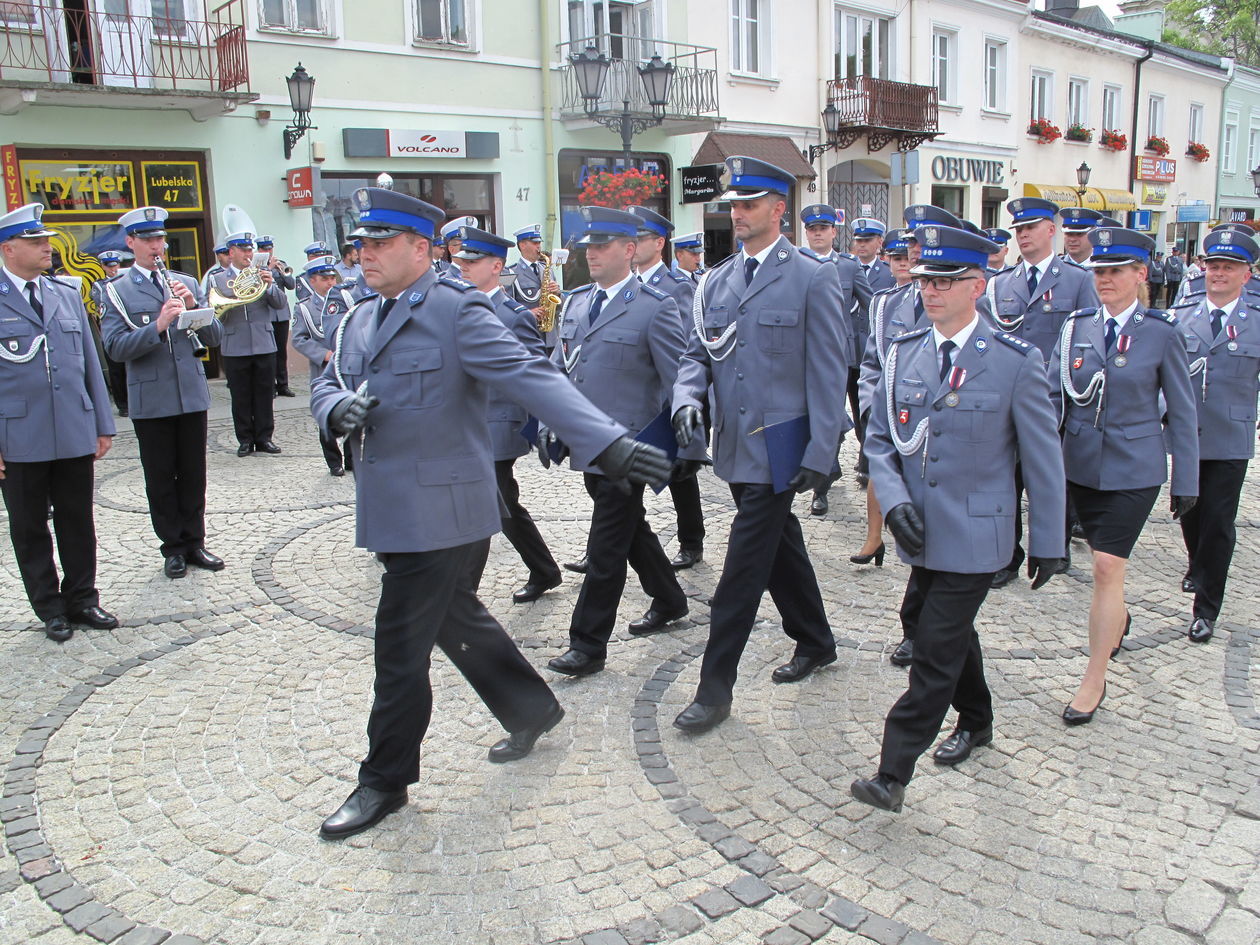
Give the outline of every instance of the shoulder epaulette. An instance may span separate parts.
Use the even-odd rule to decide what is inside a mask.
[[[62,281],[61,277],[53,276],[46,276],[46,280],[60,286],[71,289],[73,291],[78,291],[78,286],[68,282]]]
[[[667,294],[656,287],[648,283],[641,283],[640,288],[650,295],[659,300],[664,300],[672,297]]]
[[[683,275],[672,269],[663,269],[663,273],[667,274],[671,279],[677,283],[691,282],[692,280],[688,277]]]
[[[594,283],[588,283],[568,290],[564,293],[566,297],[579,294],[590,290],[594,285]]]
[[[1017,265],[1008,265],[994,273],[993,278],[1011,272],[1017,268]]]
[[[726,264],[740,255],[740,253],[736,252],[707,268],[706,271],[713,271]]]
[[[1020,352],[1025,354],[1036,347],[1014,335],[1004,332],[998,331],[993,333],[994,338],[1001,341]]]
[[[503,297],[505,303],[509,309],[519,314],[521,313],[530,314],[530,310],[518,301],[509,297],[505,293]]]
[[[838,254],[840,258],[845,258],[861,262],[857,258],[854,254],[847,252],[841,252]]]
[[[895,343],[901,343],[910,340],[922,337],[932,330],[932,326],[928,325],[901,334],[894,337],[890,340]]]
[[[811,250],[805,247],[798,247],[798,252],[803,256],[817,263],[832,262],[831,258],[824,259],[819,257]]]
[[[1089,316],[1091,317],[1098,312],[1098,308],[1090,308],[1086,308],[1078,309],[1069,314],[1067,318],[1077,318],[1083,316]]]
[[[876,290],[872,293],[872,298],[884,295],[889,295],[905,287],[895,285],[893,286]]]
[[[1145,312],[1147,316],[1157,318],[1169,324],[1174,326],[1178,324],[1178,318],[1170,311],[1158,309],[1149,309]]]
[[[1063,259],[1063,262],[1072,267],[1079,269],[1083,271],[1087,271],[1086,267],[1079,263],[1069,257]]]
[[[444,273],[438,279],[439,282],[454,288],[461,292],[466,292],[476,288],[473,284],[466,281],[459,277]]]
[[[1199,303],[1198,299],[1188,299],[1172,306],[1172,309],[1187,309],[1197,307]]]
[[[365,303],[375,298],[379,297],[379,293],[372,293],[361,298],[352,306],[351,311],[358,308]]]
[[[98,282],[111,283],[123,279],[126,274],[126,271],[121,271],[113,276],[98,280]]]

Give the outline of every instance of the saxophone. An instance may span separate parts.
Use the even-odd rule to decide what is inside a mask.
[[[539,302],[539,306],[542,310],[538,320],[540,331],[545,334],[555,329],[556,313],[563,300],[560,296],[553,294],[544,294],[544,290],[547,284],[553,281],[552,276],[552,263],[551,258],[548,254],[540,252],[539,256],[543,263]]]

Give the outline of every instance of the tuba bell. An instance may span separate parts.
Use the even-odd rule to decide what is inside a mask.
[[[216,319],[220,319],[230,309],[257,301],[265,292],[268,287],[262,277],[262,270],[254,265],[239,271],[237,275],[227,282],[227,286],[232,293],[231,297],[222,295],[211,285],[206,300]],[[226,234],[239,232],[256,233],[256,227],[246,211],[234,204],[228,204],[222,210],[221,219]]]

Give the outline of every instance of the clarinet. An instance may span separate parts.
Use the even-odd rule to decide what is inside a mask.
[[[197,334],[195,329],[189,329],[185,330],[192,347],[194,357],[200,359],[207,355],[208,350]],[[155,256],[154,261],[155,270],[167,283],[171,290],[171,297],[175,299],[174,290],[175,280],[172,279],[160,256]],[[187,310],[187,302],[184,306]]]

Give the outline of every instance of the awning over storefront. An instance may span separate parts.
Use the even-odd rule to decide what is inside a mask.
[[[801,152],[791,138],[784,136],[710,132],[701,144],[691,162],[691,165],[722,164],[727,156],[742,155],[768,162],[800,178],[813,178],[817,176],[812,166],[802,157]]]
[[[1112,215],[1116,213],[1136,209],[1137,203],[1133,195],[1127,191],[1116,189],[1086,187],[1083,195],[1079,194],[1077,188],[1069,185],[1028,184],[1024,184],[1024,196],[1040,197],[1054,202],[1063,207],[1082,206]]]

